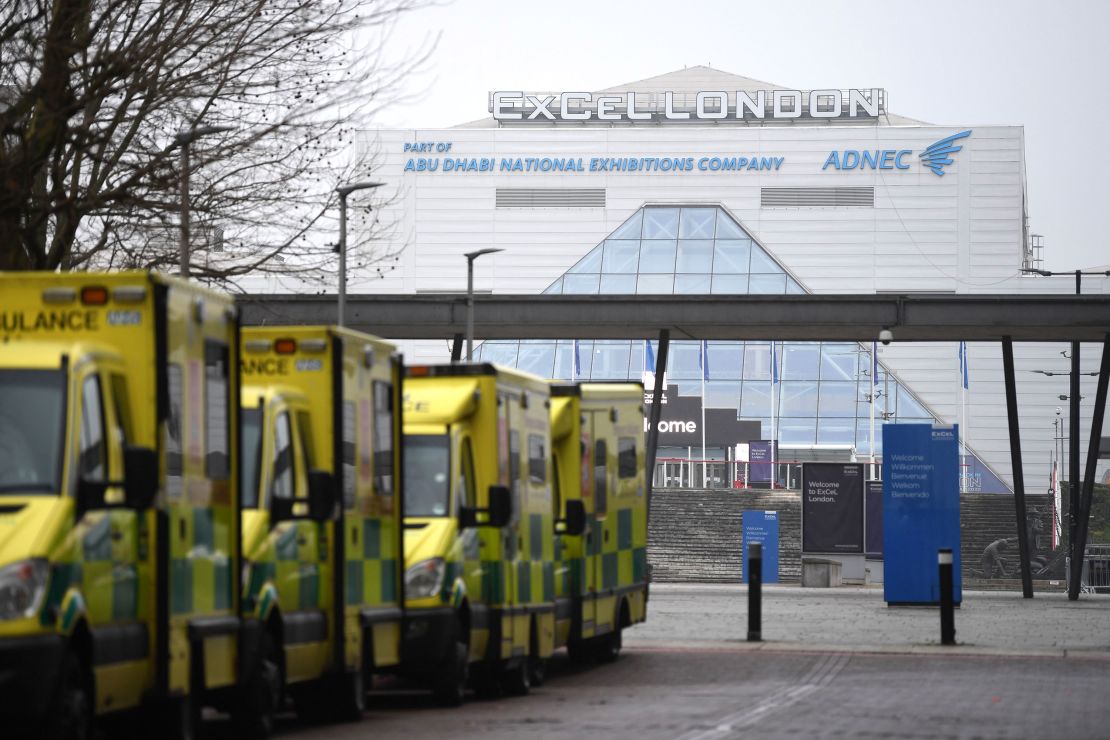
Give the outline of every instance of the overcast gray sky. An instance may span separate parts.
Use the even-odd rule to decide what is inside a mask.
[[[424,91],[421,99],[390,109],[380,121],[386,127],[443,127],[487,116],[486,92],[499,89],[548,90],[596,90],[699,64],[798,89],[884,87],[891,112],[934,123],[952,125],[1008,124],[1025,126],[1030,229],[1045,236],[1047,268],[1060,270],[1110,264],[1110,155],[1104,131],[1110,126],[1110,2],[1103,0],[881,1],[715,0],[639,0],[631,3],[600,0],[511,1],[457,0],[452,4],[424,10],[403,22],[392,41],[399,49],[440,33],[440,43],[425,75],[412,79],[410,92]]]

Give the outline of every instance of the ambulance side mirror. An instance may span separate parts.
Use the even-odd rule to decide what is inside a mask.
[[[336,488],[336,479],[330,472],[319,470],[311,470],[309,474],[309,482],[308,519],[319,522],[330,520],[334,515],[335,508],[338,498]]]
[[[488,509],[489,517],[486,525],[499,528],[506,526],[510,521],[512,512],[511,491],[507,486],[497,485],[491,485],[488,493],[489,505]]]
[[[586,515],[584,504],[581,500],[575,499],[566,501],[566,507],[565,518],[556,521],[556,532],[562,534],[573,536],[578,536],[584,533],[587,524]]]
[[[158,491],[159,471],[159,461],[155,451],[147,447],[129,446],[124,449],[124,489],[127,508],[144,511],[152,507]]]

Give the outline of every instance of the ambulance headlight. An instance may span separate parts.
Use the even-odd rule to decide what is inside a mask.
[[[418,563],[410,567],[405,574],[405,595],[409,598],[426,598],[436,595],[441,590],[445,572],[445,564],[443,558],[432,558]]]
[[[39,611],[45,596],[49,573],[49,565],[45,559],[34,559],[13,563],[0,569],[0,621],[4,621],[32,617]]]

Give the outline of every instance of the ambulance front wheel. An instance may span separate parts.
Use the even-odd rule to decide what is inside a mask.
[[[463,703],[468,679],[469,661],[469,649],[465,639],[465,633],[457,622],[453,637],[448,649],[449,653],[434,680],[433,693],[438,703],[444,706],[457,707]]]
[[[600,637],[596,638],[596,656],[598,661],[604,663],[610,663],[617,660],[622,648],[622,629],[619,626],[610,632]]]
[[[46,722],[46,737],[50,740],[82,740],[92,737],[93,731],[92,699],[88,675],[78,655],[73,650],[67,650],[63,658],[61,680]]]

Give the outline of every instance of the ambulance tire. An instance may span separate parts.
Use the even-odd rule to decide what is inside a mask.
[[[454,642],[454,648],[434,680],[433,687],[433,693],[437,703],[447,707],[457,707],[463,703],[469,674],[469,647],[457,630]]]
[[[502,672],[501,683],[506,694],[510,696],[526,696],[531,690],[531,676],[528,657],[524,656],[509,662],[509,666]]]
[[[245,687],[242,698],[232,713],[238,736],[256,740],[263,740],[273,734],[276,722],[275,716],[280,707],[283,690],[283,678],[278,648],[269,632],[263,632],[262,642],[259,661],[249,681]]]
[[[49,740],[85,740],[94,736],[93,725],[92,697],[88,675],[79,656],[72,650],[67,650],[63,658],[61,679],[51,707],[45,719],[45,737]]]
[[[618,658],[622,648],[622,629],[619,626],[610,632],[595,639],[595,656],[599,663],[610,663],[615,662]]]

